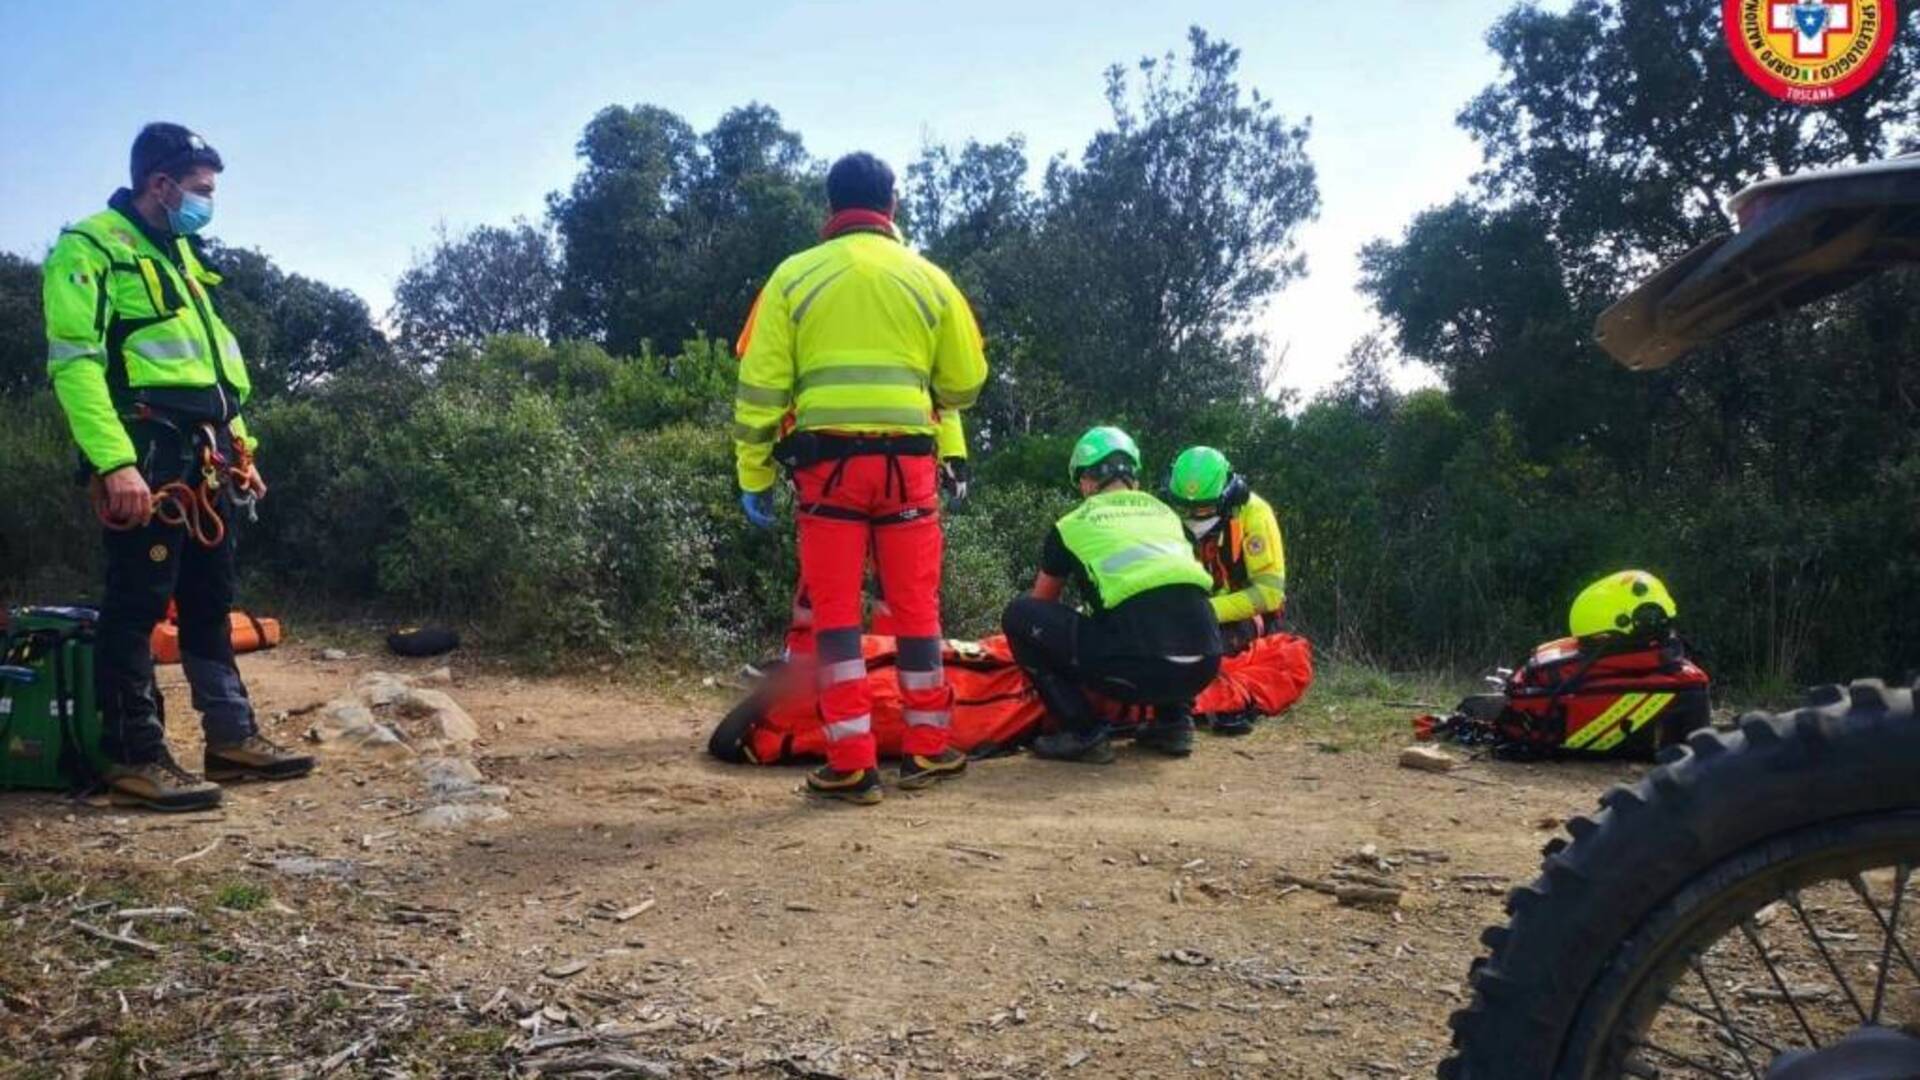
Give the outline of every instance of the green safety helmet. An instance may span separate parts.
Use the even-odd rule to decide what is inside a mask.
[[[1182,451],[1175,459],[1169,471],[1166,496],[1168,502],[1190,516],[1226,513],[1247,498],[1246,480],[1232,470],[1227,457],[1219,450],[1206,446],[1195,446]]]
[[[1074,446],[1069,463],[1069,480],[1077,484],[1082,473],[1090,469],[1098,469],[1098,475],[1104,480],[1123,475],[1131,477],[1137,474],[1141,463],[1140,453],[1133,439],[1120,428],[1109,426],[1097,426],[1084,433]],[[1109,461],[1117,457],[1124,460]]]
[[[1585,588],[1573,602],[1569,616],[1569,630],[1573,636],[1583,638],[1612,633],[1649,632],[1665,629],[1677,615],[1677,606],[1665,585],[1650,573],[1638,570],[1627,570],[1608,575]]]

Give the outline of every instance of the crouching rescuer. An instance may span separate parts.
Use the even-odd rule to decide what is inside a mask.
[[[1099,718],[1085,692],[1091,690],[1123,703],[1150,707],[1153,716],[1137,735],[1139,745],[1177,757],[1191,753],[1193,735],[1192,700],[1217,674],[1223,645],[1208,593],[1213,580],[1194,558],[1178,515],[1153,496],[1137,489],[1141,458],[1132,438],[1115,427],[1096,427],[1083,435],[1070,455],[1069,476],[1085,499],[1049,532],[1031,595],[1015,600],[1003,614],[1003,627],[1014,658],[1027,673],[1057,728],[1032,744],[1040,757],[1096,763],[1113,760],[1109,726]],[[1059,601],[1070,579],[1091,613],[1083,614]]]
[[[1205,445],[1184,449],[1169,468],[1166,501],[1180,513],[1196,557],[1212,576],[1212,609],[1219,624],[1226,653],[1232,655],[1245,651],[1258,638],[1280,630],[1286,599],[1286,571],[1284,545],[1278,519],[1270,504],[1253,490],[1221,451]],[[1254,726],[1252,716],[1216,718],[1212,730],[1227,735],[1249,734]]]
[[[200,136],[179,125],[156,123],[143,128],[131,149],[131,187],[114,193],[106,209],[63,230],[44,267],[44,298],[52,384],[90,472],[94,507],[105,528],[105,588],[95,636],[95,687],[103,725],[102,754],[112,763],[103,778],[117,800],[168,811],[217,806],[221,791],[211,780],[294,777],[310,772],[314,761],[262,738],[232,648],[229,617],[234,591],[234,510],[267,490],[252,462],[253,444],[239,413],[251,389],[237,341],[214,309],[219,276],[208,264],[196,234],[210,221],[221,158]],[[177,605],[183,667],[205,732],[205,780],[179,767],[165,744],[163,702],[155,681],[149,639],[172,599]]]
[[[943,539],[939,521],[938,416],[973,404],[987,373],[980,333],[968,304],[946,274],[903,244],[893,223],[895,188],[891,169],[871,154],[855,153],[836,161],[826,177],[831,215],[823,230],[823,242],[782,262],[762,289],[743,332],[733,431],[744,512],[759,527],[773,525],[774,462],[788,469],[795,488],[801,580],[812,611],[821,718],[828,740],[828,762],[807,777],[811,793],[865,805],[882,798],[861,639],[863,578],[870,553],[898,640],[897,674],[908,726],[898,783],[914,789],[963,773],[967,758],[948,746],[953,695],[942,669],[939,599]],[[782,438],[783,417],[791,410],[791,430]]]

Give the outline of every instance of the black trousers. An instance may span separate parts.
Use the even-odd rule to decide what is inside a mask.
[[[1137,647],[1130,652],[1125,641],[1114,640],[1106,625],[1065,605],[1024,595],[1011,603],[1003,613],[1002,625],[1015,661],[1028,673],[1048,710],[1065,728],[1084,731],[1099,723],[1084,692],[1088,689],[1125,703],[1152,707],[1158,712],[1191,709],[1192,700],[1218,674],[1219,655],[1205,655],[1190,661],[1141,654]]]
[[[95,688],[103,723],[102,751],[110,761],[136,765],[157,760],[164,751],[164,702],[155,681],[150,642],[154,626],[164,617],[170,599],[176,601],[183,667],[209,743],[234,743],[256,733],[254,712],[234,659],[229,618],[235,591],[233,506],[224,486],[217,505],[228,526],[222,543],[210,550],[189,536],[185,528],[154,521],[138,529],[105,531],[105,589],[95,636]],[[198,434],[186,424],[178,430],[155,420],[128,423],[143,476],[154,490],[173,479],[199,483]],[[230,438],[221,424],[215,445],[231,460]]]

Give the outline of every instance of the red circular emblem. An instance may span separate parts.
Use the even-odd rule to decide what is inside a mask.
[[[1840,100],[1863,87],[1884,65],[1899,26],[1894,0],[1722,0],[1724,34],[1736,62],[1749,78],[1772,96],[1794,104],[1817,106]]]

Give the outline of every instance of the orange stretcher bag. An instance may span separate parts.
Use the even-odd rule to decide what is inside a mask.
[[[257,651],[278,646],[282,640],[282,628],[278,619],[257,617],[243,611],[232,611],[229,616],[231,637],[236,654]],[[175,609],[170,605],[167,618],[155,626],[150,643],[154,661],[161,664],[176,664],[181,660],[178,628]]]
[[[1042,732],[1046,713],[1030,683],[1013,660],[1002,635],[976,641],[946,641],[943,654],[947,680],[956,693],[950,731],[951,745],[975,758],[1010,752]],[[738,763],[781,764],[825,758],[825,745],[810,668],[798,665],[778,670],[731,710],[711,734],[708,751],[722,760]],[[1221,671],[1195,701],[1196,719],[1277,715],[1293,705],[1312,682],[1311,648],[1307,640],[1284,633],[1258,639],[1246,651],[1223,659]],[[892,637],[869,635],[861,639],[867,664],[873,730],[881,757],[898,757],[906,727],[895,676],[896,646]],[[1139,722],[1138,710],[1096,698],[1095,709],[1118,727]]]

